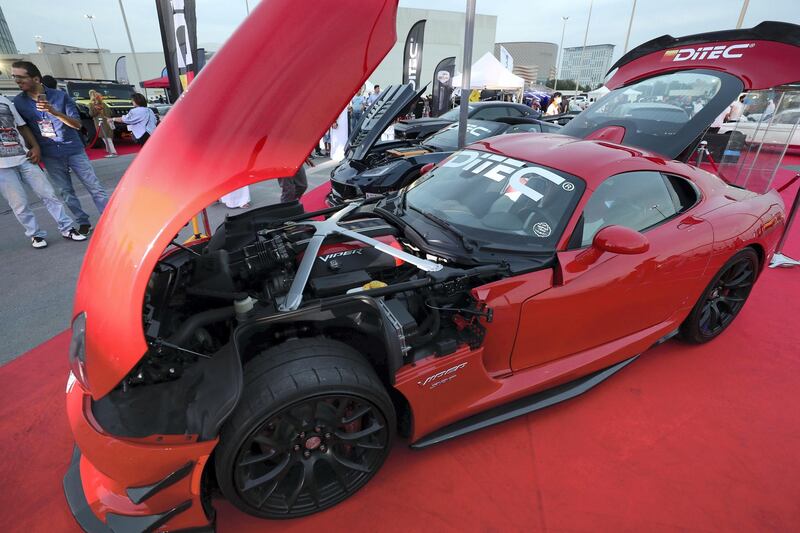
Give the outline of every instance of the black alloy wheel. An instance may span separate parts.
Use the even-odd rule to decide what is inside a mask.
[[[221,433],[215,456],[217,480],[224,495],[242,511],[264,518],[295,518],[324,510],[346,499],[367,483],[379,470],[389,453],[394,436],[396,423],[393,405],[385,389],[366,360],[346,344],[327,339],[295,339],[265,351],[246,365],[244,371],[244,387],[240,401]]]
[[[283,409],[261,424],[242,445],[236,460],[235,482],[241,496],[248,504],[271,515],[302,516],[331,506],[346,498],[354,490],[364,485],[382,464],[388,449],[388,432],[386,419],[372,402],[359,398],[343,395],[331,395],[308,399]]]
[[[724,265],[713,279],[682,326],[681,332],[684,339],[690,342],[699,343],[706,342],[716,337],[729,326],[741,310],[751,291],[757,277],[759,263],[757,254],[752,248],[746,248],[735,255]]]

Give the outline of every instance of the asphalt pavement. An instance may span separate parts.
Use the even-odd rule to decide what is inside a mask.
[[[88,241],[73,242],[62,239],[54,221],[40,201],[33,203],[32,208],[40,225],[48,232],[48,248],[33,249],[29,239],[4,200],[0,198],[0,299],[0,366],[56,335],[69,327],[76,283]],[[101,159],[92,162],[98,176],[110,194],[136,155],[129,155],[111,159]],[[279,202],[280,189],[275,179],[251,185],[252,209]],[[326,181],[334,163],[326,159],[316,158],[315,167],[306,169],[310,189]],[[207,207],[212,227],[217,227],[228,213],[241,213],[242,209],[229,209],[218,203]],[[92,218],[93,224],[97,219],[97,213],[87,191],[77,180],[75,186],[82,205]],[[37,199],[35,195],[28,190],[29,199]]]

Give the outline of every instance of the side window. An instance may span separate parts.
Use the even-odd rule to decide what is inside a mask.
[[[619,225],[628,227],[637,231],[642,231],[668,219],[678,213],[681,207],[676,200],[676,193],[670,181],[660,173],[648,171],[638,171],[620,174],[606,179],[593,193],[584,210],[581,246],[589,245],[597,232],[604,227],[611,225]]]
[[[483,120],[493,120],[502,117],[508,117],[508,107],[504,106],[488,106],[476,112],[471,118]]]
[[[519,108],[511,106],[510,106],[506,108],[508,115],[512,117],[523,117],[528,115],[530,113],[527,113],[523,110]]]

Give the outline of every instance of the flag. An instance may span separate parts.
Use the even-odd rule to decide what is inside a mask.
[[[452,92],[452,81],[455,70],[455,57],[448,57],[439,62],[434,71],[431,111],[431,116],[438,116],[445,112],[449,109],[449,103]]]
[[[414,90],[417,90],[419,83],[419,73],[422,63],[424,31],[426,20],[420,20],[413,25],[410,30],[407,37],[404,50],[402,79],[404,84],[411,84]]]

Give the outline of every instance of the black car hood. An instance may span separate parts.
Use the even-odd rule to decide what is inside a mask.
[[[422,126],[437,125],[441,124],[443,127],[454,122],[454,121],[445,119],[430,117],[432,118],[421,118],[401,121],[400,124],[407,127]]]
[[[385,130],[409,104],[419,98],[427,90],[427,85],[417,92],[410,83],[405,85],[393,86],[388,87],[368,110],[348,140],[347,155],[352,159],[359,160],[363,159]]]

